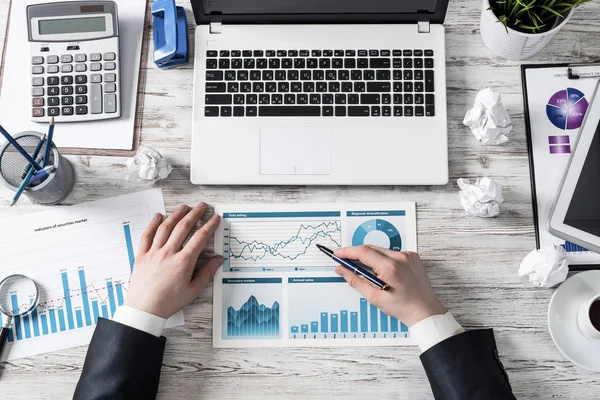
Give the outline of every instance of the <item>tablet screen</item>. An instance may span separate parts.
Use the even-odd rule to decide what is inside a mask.
[[[600,122],[597,128],[584,164],[571,201],[566,214],[564,223],[568,225],[596,236],[600,236]]]

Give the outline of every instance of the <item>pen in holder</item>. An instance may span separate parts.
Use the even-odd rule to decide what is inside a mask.
[[[44,163],[49,171],[39,179],[31,182],[23,192],[32,202],[47,205],[59,204],[69,196],[75,186],[75,172],[70,162],[60,154],[56,146],[46,140],[38,154],[45,155],[46,146],[51,145],[48,160]],[[17,192],[25,176],[30,168],[29,162],[20,154],[18,150],[6,141],[0,148],[0,181],[12,191]],[[41,139],[44,135],[38,132],[26,131],[13,136],[16,142],[29,154],[33,154]]]

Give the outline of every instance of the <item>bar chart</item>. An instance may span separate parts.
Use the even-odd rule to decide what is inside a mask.
[[[339,277],[288,277],[290,306],[290,322],[288,339],[384,339],[407,338],[409,335],[407,326],[394,317],[390,317],[373,305],[347,285],[344,279]]]

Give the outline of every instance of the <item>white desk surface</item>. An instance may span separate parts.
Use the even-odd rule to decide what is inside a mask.
[[[150,59],[147,64],[142,142],[155,147],[171,160],[174,170],[170,178],[158,185],[164,189],[168,212],[183,202],[190,204],[200,201],[247,203],[274,202],[417,201],[419,247],[435,291],[466,329],[494,328],[500,354],[518,399],[594,399],[600,392],[600,375],[583,370],[566,360],[554,346],[547,329],[547,307],[553,291],[536,289],[524,285],[517,272],[520,261],[535,245],[519,63],[494,57],[484,46],[479,33],[481,0],[452,0],[446,23],[447,34],[450,183],[443,187],[204,187],[190,185],[189,178],[193,64],[175,70],[159,71]],[[212,291],[210,287],[196,301],[185,309],[186,327],[166,330],[168,341],[163,363],[159,398],[221,399],[240,398],[385,398],[428,399],[432,394],[415,347],[382,348],[290,349],[213,349],[211,345],[212,317]],[[0,393],[7,399],[63,399],[71,397],[83,364],[86,346],[69,350],[0,364]],[[592,61],[600,56],[600,3],[587,3],[544,50],[528,62]],[[125,158],[68,156],[76,167],[79,182],[66,204],[74,204],[143,189],[145,185],[124,182]],[[478,90],[491,85],[501,92],[516,127],[508,143],[497,147],[480,145],[462,121]],[[458,177],[476,178],[484,175],[499,179],[503,183],[505,201],[497,219],[466,218],[460,205],[456,181]],[[0,187],[0,218],[43,210],[25,200],[9,209],[10,192]],[[10,0],[0,0],[0,47],[3,42]],[[189,1],[179,0],[179,4],[187,8],[190,28],[194,26]]]

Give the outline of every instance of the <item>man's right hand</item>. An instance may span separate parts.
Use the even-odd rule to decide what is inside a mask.
[[[348,283],[365,297],[368,302],[374,305],[389,315],[398,319],[410,327],[418,322],[431,316],[446,313],[446,309],[441,304],[432,290],[421,260],[417,253],[409,252],[398,252],[374,246],[363,246],[344,248],[335,250],[336,257],[357,260],[372,268],[379,278],[391,286],[390,291],[384,291],[374,287],[367,283],[352,272],[340,266],[336,268],[335,272],[344,278]]]

